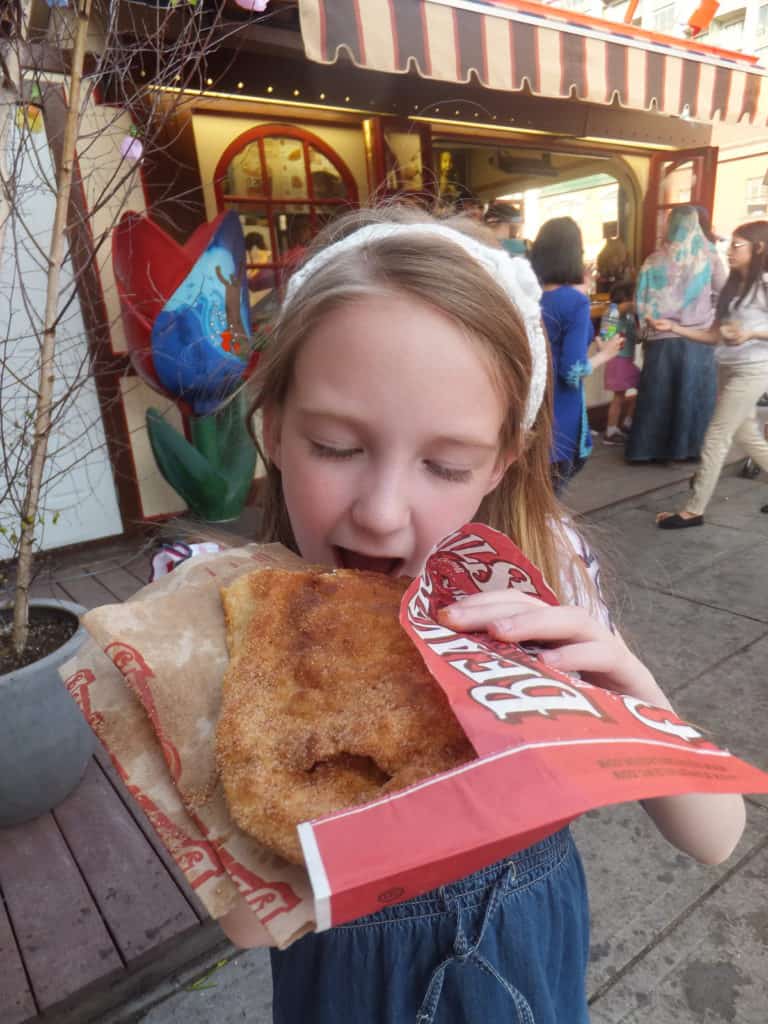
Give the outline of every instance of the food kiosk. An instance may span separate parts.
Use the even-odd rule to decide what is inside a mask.
[[[614,222],[636,266],[657,242],[667,209],[679,201],[712,208],[718,150],[710,142],[715,121],[764,127],[768,118],[768,78],[752,57],[522,0],[299,0],[298,4],[272,0],[264,14],[248,14],[229,0],[220,48],[177,89],[166,88],[159,100],[174,111],[166,126],[165,159],[142,168],[143,202],[182,243],[205,221],[228,209],[238,212],[246,239],[252,320],[257,324],[270,316],[287,270],[314,233],[342,209],[391,194],[444,201],[468,191],[486,200],[507,194],[522,195],[545,184],[552,195],[574,180],[612,183],[614,202],[602,220]],[[110,419],[115,451],[124,451],[120,498],[126,524],[178,511],[175,495],[157,484],[139,424],[156,397],[135,380],[130,391],[130,415]],[[115,317],[110,342],[112,355],[130,377],[120,325]],[[150,31],[151,5],[143,29],[137,3],[122,0],[122,9],[132,8],[126,31]],[[151,81],[151,65],[132,67],[137,80]],[[100,361],[98,373],[115,380],[108,358]],[[599,389],[589,395],[592,406],[606,398]]]

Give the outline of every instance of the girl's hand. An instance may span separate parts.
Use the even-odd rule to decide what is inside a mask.
[[[671,706],[649,671],[629,650],[622,639],[582,608],[570,606],[551,606],[516,589],[472,595],[442,609],[438,617],[442,624],[461,631],[486,631],[495,639],[520,643],[535,642],[551,645],[539,655],[544,662],[566,673],[578,672],[586,681],[667,708]]]
[[[724,322],[720,327],[720,334],[721,338],[726,345],[730,347],[736,347],[751,339],[751,335],[744,331],[738,323],[730,322]]]
[[[599,353],[605,353],[606,358],[612,358],[620,352],[625,342],[625,336],[622,334],[616,334],[607,339],[603,339],[598,333],[595,338],[596,345]]]
[[[673,321],[667,318],[661,318],[655,319],[648,317],[647,320],[653,330],[666,333],[676,333],[677,324]]]
[[[564,672],[579,672],[586,681],[674,711],[648,670],[628,649],[621,638],[580,608],[564,606],[550,606],[537,599],[513,590],[472,595],[442,609],[437,618],[445,625],[463,631],[485,630],[497,639],[516,642],[537,641],[553,645],[539,654],[543,661]],[[707,864],[719,864],[730,855],[743,831],[745,822],[744,802],[739,795],[690,793],[678,796],[660,797],[644,801],[645,808],[663,835],[680,850]]]

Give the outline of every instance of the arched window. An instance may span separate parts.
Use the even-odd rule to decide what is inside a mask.
[[[214,184],[218,210],[234,209],[239,213],[246,241],[252,322],[256,325],[269,320],[287,274],[300,259],[309,241],[322,226],[344,209],[358,205],[356,182],[342,160],[317,136],[291,125],[273,124],[250,129],[239,136],[227,147],[216,167]]]

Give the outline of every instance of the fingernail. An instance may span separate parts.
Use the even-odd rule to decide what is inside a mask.
[[[545,663],[553,665],[561,664],[562,658],[559,652],[555,651],[543,651],[540,656]]]
[[[437,616],[438,623],[449,623],[458,621],[463,617],[463,613],[461,609],[456,608],[453,604],[439,609]]]

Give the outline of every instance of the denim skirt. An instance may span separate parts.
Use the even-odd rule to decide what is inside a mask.
[[[589,947],[589,920],[586,885],[581,861],[568,828],[465,879],[323,933],[307,935],[283,952],[272,951],[274,1024],[499,1024],[589,1024],[585,986]]]
[[[683,460],[699,458],[705,433],[713,413],[716,396],[716,373],[713,347],[676,337],[665,337],[647,344],[631,431],[625,450],[625,457],[630,462]]]

